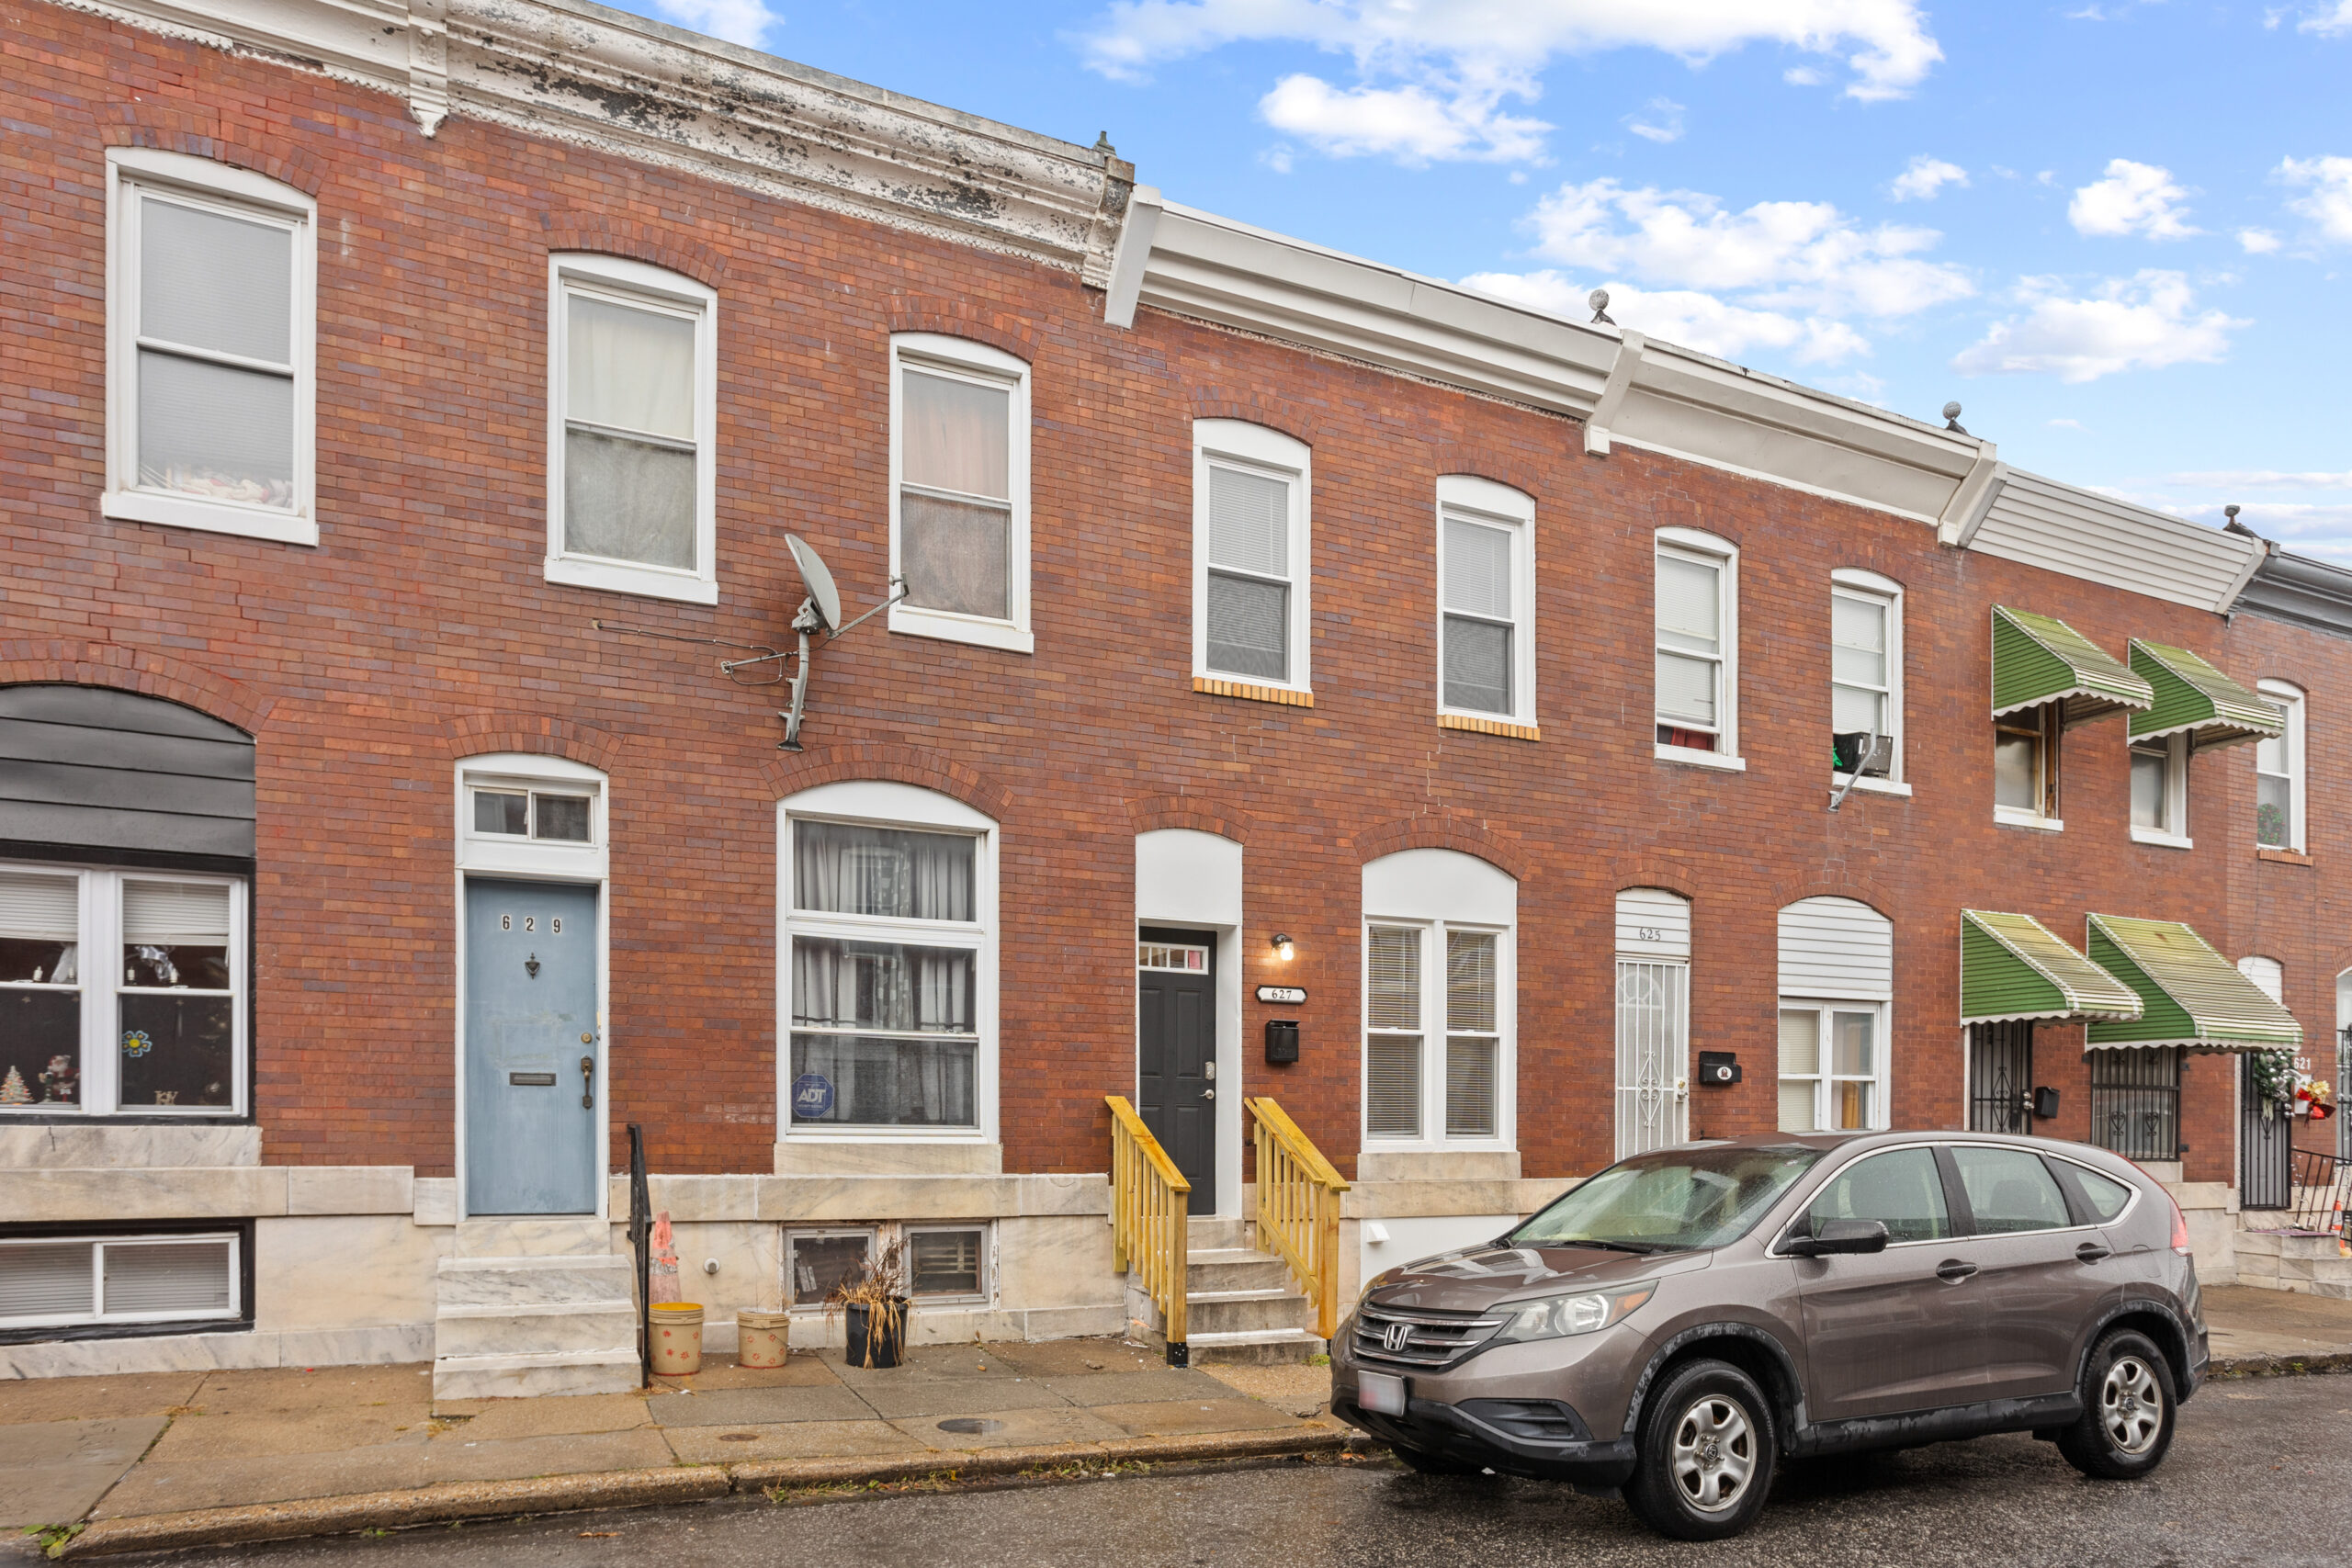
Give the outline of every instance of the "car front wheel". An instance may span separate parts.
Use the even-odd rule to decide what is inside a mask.
[[[1749,1375],[1725,1361],[1708,1359],[1690,1362],[1671,1373],[1649,1401],[1638,1432],[1636,1471],[1623,1492],[1629,1506],[1651,1528],[1673,1539],[1698,1540],[1724,1539],[1743,1532],[1760,1512],[1770,1488],[1778,1456],[1771,1406]]]
[[[2103,1479],[2132,1479],[2146,1474],[2163,1461],[2173,1436],[2177,1400],[2170,1365],[2158,1348],[2144,1334],[2123,1328],[2102,1337],[2086,1360],[2081,1390],[2084,1407],[2082,1417],[2061,1432],[2058,1446],[2063,1456],[2084,1474]]]

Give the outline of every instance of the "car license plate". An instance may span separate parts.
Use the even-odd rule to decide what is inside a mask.
[[[1358,1404],[1367,1412],[1401,1416],[1407,1413],[1407,1383],[1403,1378],[1372,1371],[1363,1371],[1358,1374]]]

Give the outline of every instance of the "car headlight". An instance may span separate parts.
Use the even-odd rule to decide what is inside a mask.
[[[1490,1342],[1498,1344],[1549,1339],[1595,1332],[1620,1322],[1652,1299],[1657,1287],[1654,1282],[1624,1290],[1542,1298],[1515,1303],[1509,1308],[1510,1317]]]

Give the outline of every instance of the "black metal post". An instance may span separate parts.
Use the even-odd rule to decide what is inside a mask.
[[[629,1148],[629,1205],[628,1235],[634,1253],[639,1315],[638,1337],[642,1387],[651,1387],[650,1321],[650,1215],[649,1185],[641,1127],[632,1122],[627,1128]]]

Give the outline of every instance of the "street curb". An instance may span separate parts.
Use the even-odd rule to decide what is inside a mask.
[[[2209,1378],[2224,1379],[2352,1373],[2352,1352],[2328,1352],[2307,1355],[2255,1355],[2213,1360],[2209,1369]]]
[[[274,1540],[516,1516],[705,1501],[734,1493],[761,1493],[772,1488],[886,1483],[938,1477],[974,1479],[1080,1464],[1234,1460],[1363,1450],[1367,1439],[1347,1428],[1310,1427],[1204,1436],[1146,1438],[869,1459],[759,1461],[503,1481],[445,1483],[421,1488],[100,1520],[49,1550],[51,1558],[84,1557]]]

